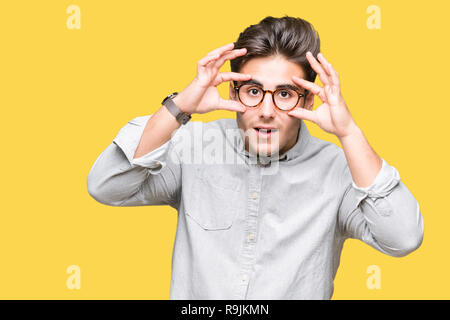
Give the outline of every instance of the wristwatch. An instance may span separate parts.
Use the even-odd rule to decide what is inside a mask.
[[[162,104],[166,106],[170,113],[175,116],[176,120],[182,124],[183,125],[187,123],[191,118],[191,115],[187,113],[181,111],[178,106],[174,103],[172,99],[178,94],[178,92],[174,92],[166,97],[162,102]]]

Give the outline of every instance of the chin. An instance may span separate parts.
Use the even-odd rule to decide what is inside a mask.
[[[270,144],[262,143],[261,143],[256,146],[257,147],[253,146],[251,148],[253,154],[257,154],[261,156],[274,156],[279,155],[279,148]]]

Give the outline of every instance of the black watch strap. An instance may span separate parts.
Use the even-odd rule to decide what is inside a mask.
[[[169,111],[177,120],[179,122],[183,125],[187,123],[191,118],[191,115],[187,113],[181,111],[178,106],[174,103],[172,99],[179,93],[175,92],[166,97],[162,102],[162,104],[166,106]]]

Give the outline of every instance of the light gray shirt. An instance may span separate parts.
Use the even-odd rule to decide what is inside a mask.
[[[397,257],[404,256],[418,248],[422,242],[424,226],[418,202],[400,179],[399,172],[383,159],[382,168],[371,185],[366,188],[357,187],[353,181],[343,150],[335,144],[312,137],[302,119],[297,143],[284,154],[259,163],[246,151],[239,135],[229,133],[238,130],[236,119],[221,119],[205,123],[192,121],[176,130],[169,141],[144,156],[132,159],[150,115],[130,120],[94,162],[87,179],[88,193],[100,203],[113,206],[136,206],[169,205],[178,211],[177,228],[173,251],[170,299],[330,299],[344,241],[349,238],[359,239],[383,253]]]

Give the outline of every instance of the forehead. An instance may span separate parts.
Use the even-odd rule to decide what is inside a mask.
[[[278,55],[274,56],[250,59],[241,69],[239,73],[251,74],[253,79],[257,80],[268,87],[271,86],[275,87],[277,84],[284,83],[293,83],[292,76],[297,76],[301,78],[306,78],[303,69],[295,63],[288,60],[282,56]]]

